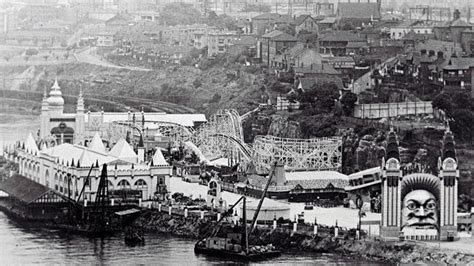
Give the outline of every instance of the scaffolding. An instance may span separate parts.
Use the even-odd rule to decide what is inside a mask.
[[[336,171],[341,169],[342,155],[342,137],[303,139],[281,138],[267,135],[265,136],[256,136],[253,147],[253,159],[256,169],[259,174],[264,174],[268,173],[272,165],[275,161],[279,161],[285,165],[287,170],[332,170]]]

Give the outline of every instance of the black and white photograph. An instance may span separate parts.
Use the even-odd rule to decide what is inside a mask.
[[[344,265],[474,265],[474,9],[474,0],[0,0],[0,265]]]

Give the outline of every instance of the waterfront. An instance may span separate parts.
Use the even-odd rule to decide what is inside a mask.
[[[0,263],[5,264],[105,264],[148,264],[171,265],[181,265],[186,262],[191,265],[202,264],[238,264],[238,262],[230,261],[194,254],[194,240],[184,239],[158,234],[146,234],[146,246],[129,247],[125,245],[123,238],[120,234],[102,238],[90,238],[78,235],[71,235],[61,231],[43,228],[39,226],[32,227],[18,224],[10,220],[4,213],[0,212],[0,233],[2,237],[0,244]],[[5,144],[14,142],[18,140],[23,141],[30,132],[34,134],[39,126],[37,116],[21,115],[0,115],[0,142]],[[261,265],[284,264],[306,263],[326,265],[330,263],[337,265],[353,265],[358,263],[333,254],[300,253],[296,254],[289,252],[276,259],[257,263]]]
[[[193,254],[194,240],[182,239],[159,234],[146,234],[146,245],[133,247],[126,246],[121,234],[103,238],[92,238],[76,235],[72,235],[56,230],[20,225],[10,220],[4,213],[0,212],[0,233],[2,237],[0,244],[0,260],[2,264],[116,264],[147,264],[170,265],[181,265],[185,262],[189,265],[208,264],[240,264],[235,261],[224,261],[220,259]],[[285,253],[280,257],[272,260],[256,263],[260,265],[285,264],[289,265],[297,263],[307,263],[325,265],[331,264],[336,265],[356,265],[360,263],[330,254]],[[379,265],[373,263],[370,265]]]

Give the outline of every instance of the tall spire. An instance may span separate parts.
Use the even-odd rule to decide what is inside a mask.
[[[394,159],[400,160],[399,151],[399,147],[398,138],[396,133],[391,126],[390,131],[388,134],[388,137],[386,151],[386,160],[387,160],[391,158],[396,158]]]
[[[77,105],[76,112],[79,113],[83,113],[84,111],[84,104],[83,93],[82,86],[81,86],[77,101]]]
[[[446,159],[447,158],[451,158],[456,160],[455,143],[453,134],[449,129],[449,127],[448,127],[444,134],[442,148],[442,160]]]
[[[47,93],[46,86],[44,89],[43,99],[41,105],[41,111],[48,111],[49,107],[48,109],[49,105],[48,102]]]

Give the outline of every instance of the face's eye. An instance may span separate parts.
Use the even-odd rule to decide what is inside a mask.
[[[414,202],[411,202],[407,203],[407,208],[410,210],[415,210],[417,207],[415,203]]]
[[[430,201],[426,203],[426,209],[428,210],[432,210],[436,209],[436,203],[434,201]]]

